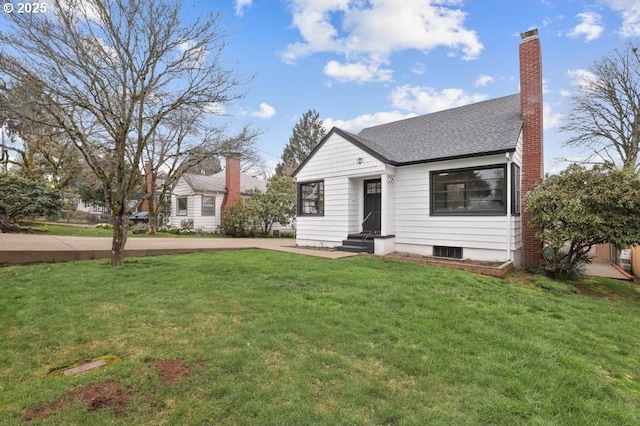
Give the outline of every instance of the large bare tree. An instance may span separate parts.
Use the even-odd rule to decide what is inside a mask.
[[[564,131],[570,132],[571,136],[565,144],[587,148],[591,151],[587,161],[595,160],[612,162],[626,169],[637,171],[638,163],[638,153],[640,146],[640,55],[637,47],[628,41],[623,48],[613,50],[611,53],[597,61],[590,68],[590,74],[578,85],[577,94],[572,98],[573,103],[571,111],[562,127]]]
[[[145,149],[160,127],[176,112],[185,108],[204,114],[241,96],[239,89],[243,83],[235,71],[224,67],[221,58],[227,36],[220,30],[221,14],[211,14],[188,23],[183,21],[180,2],[160,0],[131,1],[125,0],[49,0],[46,13],[18,14],[4,14],[0,19],[0,71],[18,84],[35,77],[44,83],[42,106],[77,147],[88,165],[104,186],[106,200],[113,215],[112,265],[124,264],[124,248],[127,240],[130,195],[140,183]]]

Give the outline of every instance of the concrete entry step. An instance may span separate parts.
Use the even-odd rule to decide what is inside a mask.
[[[374,241],[360,238],[353,238],[349,237],[348,239],[342,241],[342,245],[337,247],[337,250],[341,251],[361,253],[374,253]]]

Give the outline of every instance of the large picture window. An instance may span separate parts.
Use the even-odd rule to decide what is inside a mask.
[[[202,208],[201,213],[202,211],[202,216],[215,216],[215,196],[202,196]]]
[[[311,182],[300,183],[298,186],[298,215],[316,215],[320,216],[324,215],[324,181],[315,181]]]
[[[177,197],[177,208],[176,215],[179,216],[187,216],[188,214],[188,197],[184,196],[186,197]]]
[[[431,215],[501,215],[506,214],[506,165],[498,165],[494,166],[437,171],[431,173]]]

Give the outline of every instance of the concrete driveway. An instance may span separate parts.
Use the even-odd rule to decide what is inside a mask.
[[[0,234],[0,265],[21,264],[110,258],[111,253],[111,237],[103,237],[44,236],[28,234]],[[244,249],[263,249],[279,251],[332,259],[347,257],[357,255],[352,253],[296,247],[294,239],[263,238],[248,239],[240,238],[129,238],[125,248],[125,256],[132,257],[223,250]]]

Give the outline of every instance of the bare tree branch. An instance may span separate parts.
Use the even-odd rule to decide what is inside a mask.
[[[579,86],[578,93],[574,96],[572,109],[561,129],[572,134],[565,144],[569,145],[586,147],[602,158],[621,165],[624,169],[638,170],[638,151],[640,147],[640,58],[636,49],[630,41],[623,48],[615,50],[607,56],[594,63],[590,70],[594,77]]]

